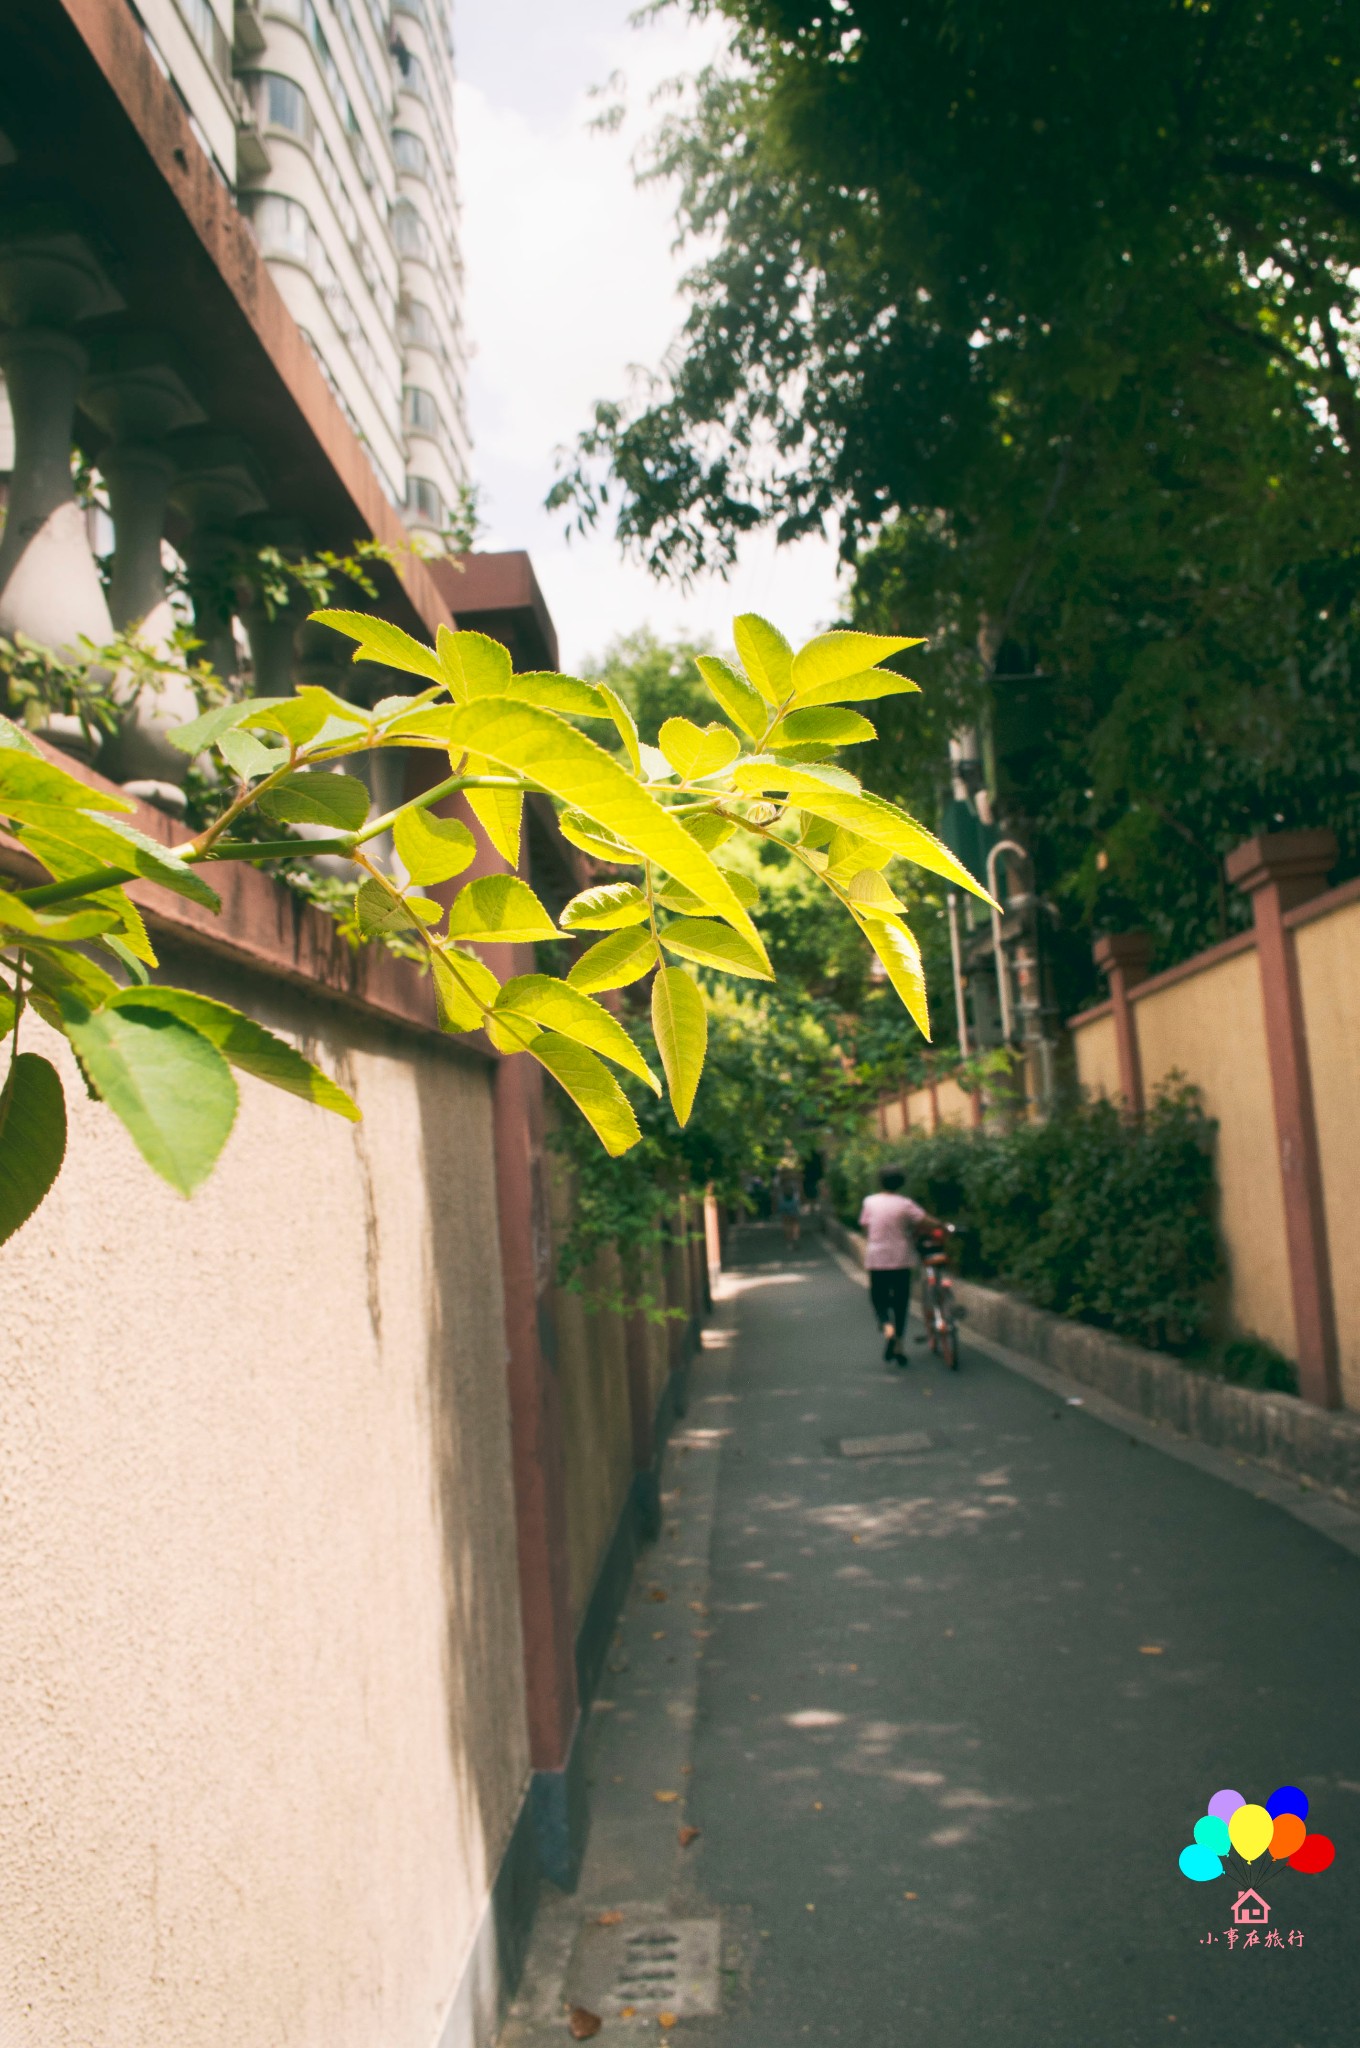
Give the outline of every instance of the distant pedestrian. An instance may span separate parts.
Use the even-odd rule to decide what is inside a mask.
[[[802,1195],[799,1177],[795,1171],[784,1171],[779,1178],[776,1191],[776,1209],[783,1228],[785,1243],[790,1246],[796,1245],[800,1239]]]
[[[884,1337],[884,1362],[905,1366],[908,1362],[902,1346],[909,1304],[911,1271],[920,1262],[914,1233],[923,1226],[935,1225],[936,1219],[902,1192],[906,1176],[899,1168],[885,1168],[880,1174],[881,1191],[864,1198],[859,1221],[866,1238],[864,1261],[870,1284],[871,1302]]]

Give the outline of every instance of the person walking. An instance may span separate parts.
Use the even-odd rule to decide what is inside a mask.
[[[783,1228],[785,1243],[791,1247],[799,1242],[801,1223],[802,1193],[798,1174],[792,1170],[786,1170],[781,1174],[777,1187],[777,1211]]]
[[[902,1346],[909,1304],[911,1271],[920,1262],[914,1233],[923,1226],[936,1226],[936,1219],[903,1192],[905,1176],[901,1169],[889,1167],[880,1172],[880,1191],[864,1198],[859,1221],[866,1238],[864,1264],[869,1279],[872,1308],[884,1334],[884,1362],[904,1367],[909,1363]]]

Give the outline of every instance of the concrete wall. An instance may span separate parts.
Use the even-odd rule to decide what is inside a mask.
[[[1238,1329],[1264,1338],[1287,1356],[1297,1355],[1282,1190],[1275,1168],[1276,1136],[1260,981],[1255,949],[1249,949],[1167,985],[1133,992],[1145,1089],[1150,1100],[1158,1085],[1179,1074],[1200,1089],[1207,1112],[1219,1121],[1216,1156],[1220,1231],[1227,1261],[1231,1319]]]
[[[1295,940],[1315,1106],[1332,1281],[1335,1301],[1343,1398],[1347,1406],[1360,1409],[1360,1149],[1356,1143],[1357,1110],[1360,1106],[1360,902],[1351,902],[1296,927]]]
[[[582,1292],[558,1287],[555,1293],[556,1361],[562,1400],[572,1627],[578,1632],[603,1561],[628,1500],[633,1464],[624,1320],[610,1305],[619,1295],[618,1255],[610,1248],[597,1263]]]
[[[1091,1096],[1103,1096],[1114,1099],[1121,1095],[1114,1018],[1106,1012],[1077,1022],[1073,1032],[1078,1083]]]
[[[267,981],[212,967],[202,954],[165,962],[170,977],[232,999],[310,1051],[355,1092],[367,1116],[357,1128],[245,1079],[238,1124],[216,1174],[190,1205],[155,1180],[107,1109],[88,1103],[63,1045],[55,1046],[73,1119],[68,1164],[49,1202],[0,1255],[0,1492],[5,1522],[0,1578],[0,2041],[19,2048],[432,2048],[489,1923],[490,1886],[523,1803],[528,1771],[488,1070],[467,1054]]]

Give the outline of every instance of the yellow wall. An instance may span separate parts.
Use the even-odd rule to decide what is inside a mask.
[[[1079,1026],[1073,1033],[1078,1081],[1083,1090],[1093,1097],[1103,1096],[1116,1101],[1122,1097],[1118,1063],[1114,1018],[1108,1014]]]
[[[1218,1121],[1216,1160],[1220,1200],[1219,1221],[1229,1272],[1229,1315],[1239,1330],[1262,1337],[1290,1358],[1297,1355],[1276,1135],[1257,956],[1253,947],[1145,996],[1133,995],[1145,1090],[1150,1100],[1158,1084],[1177,1072],[1200,1089],[1207,1112]]]
[[[1354,903],[1298,927],[1295,936],[1314,1095],[1345,1405],[1360,1409],[1360,1146],[1356,1141],[1357,1114],[1360,1109],[1360,903]]]
[[[555,1294],[557,1367],[562,1400],[570,1583],[573,1624],[578,1629],[632,1481],[631,1427],[623,1319],[609,1304],[619,1297],[618,1255],[611,1247],[584,1280],[584,1293],[559,1287]]]
[[[938,1084],[937,1093],[940,1124],[968,1128],[972,1125],[972,1102],[970,1097],[953,1079],[945,1079]]]
[[[27,1041],[60,1067],[72,1126],[66,1166],[49,1200],[0,1253],[0,1730],[0,2038],[8,2048],[376,2048],[432,2048],[488,1914],[489,1890],[529,1780],[490,1095],[486,1070],[468,1057],[196,960],[174,961],[173,977],[230,998],[308,1050],[355,1092],[366,1118],[356,1127],[241,1075],[239,1120],[216,1173],[188,1204],[151,1174],[110,1112],[88,1100],[66,1045],[30,1016]]]

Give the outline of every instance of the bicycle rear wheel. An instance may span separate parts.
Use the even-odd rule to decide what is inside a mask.
[[[939,1350],[942,1362],[950,1371],[958,1370],[958,1347],[957,1330],[950,1316],[942,1311],[939,1320],[939,1329],[940,1335]]]

